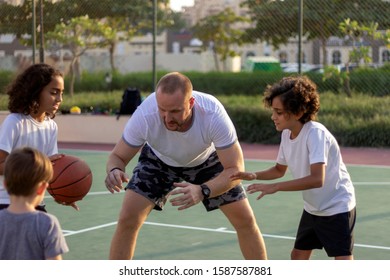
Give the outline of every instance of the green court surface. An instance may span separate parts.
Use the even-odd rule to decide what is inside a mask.
[[[168,204],[162,212],[153,211],[140,231],[134,259],[143,260],[239,260],[243,259],[236,240],[236,235],[231,225],[220,211],[206,212],[203,205],[199,204],[182,212]],[[93,185],[91,191],[83,200],[78,202],[80,209],[77,213],[73,208],[59,205],[47,194],[46,201],[48,211],[58,217],[71,251],[63,256],[67,260],[107,260],[109,249],[123,197],[123,193],[111,194],[104,187],[105,168],[108,152],[76,150],[63,150],[59,152],[75,155],[85,160],[91,167],[93,174]],[[355,186],[357,199],[357,219],[355,231],[355,242],[354,255],[356,260],[390,260],[390,212],[389,208],[390,188],[390,167],[351,165],[347,165]],[[282,192],[256,200],[256,194],[248,196],[266,243],[269,260],[288,260],[301,213],[303,204],[300,192]],[[254,171],[268,167],[274,163],[268,161],[246,160],[246,169]],[[311,258],[319,260],[329,259],[323,250],[316,250]],[[127,168],[127,172],[131,175],[134,159]]]

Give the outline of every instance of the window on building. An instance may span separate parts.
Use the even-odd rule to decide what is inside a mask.
[[[388,50],[384,50],[382,53],[382,61],[383,63],[388,62],[390,62],[390,51]]]
[[[302,63],[306,63],[306,56],[305,52],[302,52]],[[298,63],[299,62],[299,58],[297,53],[296,58],[296,62]]]
[[[332,64],[336,65],[337,64],[341,64],[341,52],[337,50],[333,52],[332,55]]]
[[[279,59],[280,63],[287,63],[288,61],[288,57],[286,52],[280,52],[279,55]]]

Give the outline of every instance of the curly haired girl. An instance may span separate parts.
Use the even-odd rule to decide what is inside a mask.
[[[0,210],[9,206],[9,197],[3,185],[3,176],[5,160],[11,151],[19,147],[28,146],[36,149],[48,156],[53,161],[63,155],[58,154],[57,140],[58,128],[53,119],[61,104],[64,90],[64,81],[63,74],[49,65],[43,64],[35,64],[27,68],[24,72],[20,73],[8,87],[6,92],[9,97],[8,109],[10,113],[3,122],[0,127]],[[36,208],[45,212],[45,206],[43,202]],[[71,206],[77,209],[76,205]]]

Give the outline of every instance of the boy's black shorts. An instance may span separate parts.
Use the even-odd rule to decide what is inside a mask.
[[[354,238],[353,234],[356,218],[356,207],[350,211],[330,216],[318,216],[310,214],[304,210],[300,222],[294,247],[296,249],[302,250],[325,249],[329,257],[346,256],[352,255],[354,243]]]

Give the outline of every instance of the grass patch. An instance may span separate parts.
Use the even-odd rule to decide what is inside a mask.
[[[344,95],[330,92],[320,94],[321,107],[318,116],[318,120],[326,126],[335,136],[341,145],[345,146],[390,147],[390,109],[390,96],[377,97],[353,93],[352,98],[348,98]],[[255,96],[235,95],[218,95],[217,97],[226,108],[234,123],[241,141],[271,144],[275,144],[279,143],[279,136],[270,120],[271,110],[263,108],[262,95]],[[65,94],[60,110],[65,111],[69,111],[72,106],[77,106],[81,108],[83,113],[114,114],[118,111],[122,98],[123,91],[119,90],[115,90],[111,92],[92,92],[77,93],[72,97]],[[0,97],[0,110],[7,111],[8,96],[2,94]],[[142,93],[144,99],[149,93]]]

